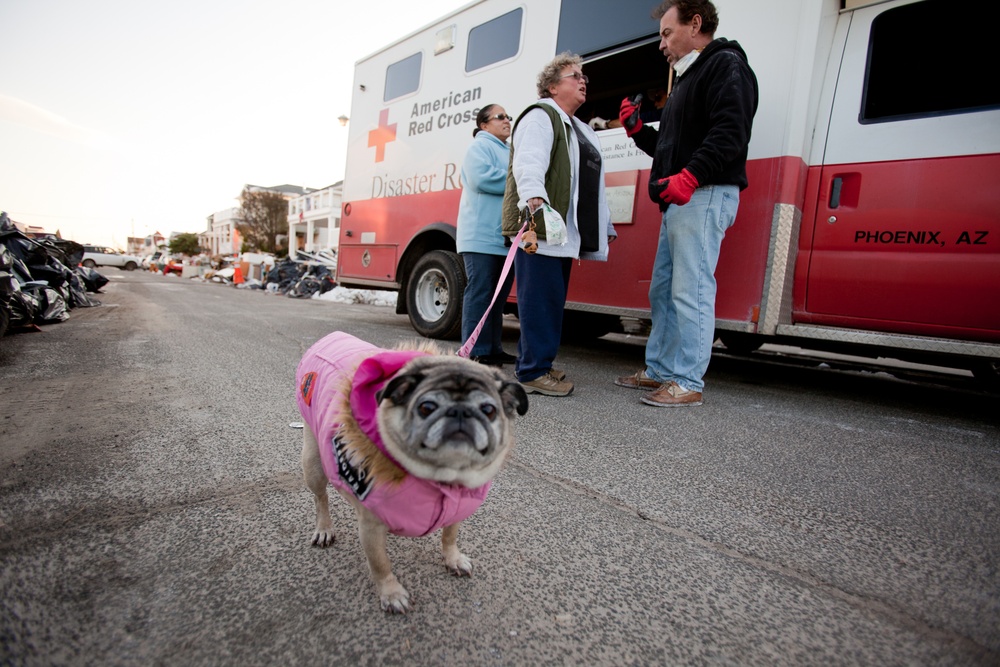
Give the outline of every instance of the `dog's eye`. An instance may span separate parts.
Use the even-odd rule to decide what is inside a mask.
[[[437,410],[438,406],[435,402],[431,401],[425,401],[420,403],[417,409],[418,414],[422,417],[427,417],[434,413]]]
[[[491,421],[495,420],[497,416],[497,410],[495,406],[491,404],[487,403],[481,405],[480,408],[481,412]]]

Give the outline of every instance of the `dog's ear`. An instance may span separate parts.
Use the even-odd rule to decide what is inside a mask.
[[[380,404],[383,399],[387,399],[396,405],[403,405],[410,394],[419,384],[424,379],[423,375],[416,373],[411,374],[398,375],[390,380],[381,390],[376,393],[376,402]]]
[[[504,405],[504,410],[508,416],[512,416],[515,411],[519,415],[524,416],[528,409],[528,400],[527,395],[522,385],[516,382],[504,381],[500,383],[498,390]]]

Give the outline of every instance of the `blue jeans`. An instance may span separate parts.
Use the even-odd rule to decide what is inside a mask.
[[[467,283],[463,296],[462,325],[462,342],[467,341],[482,317],[491,301],[502,272],[505,256],[467,252],[462,254],[467,278]],[[513,284],[514,272],[513,267],[509,273],[476,343],[470,353],[470,357],[482,357],[500,354],[503,350],[501,345],[503,308]]]
[[[646,346],[646,375],[660,382],[674,381],[686,390],[702,392],[715,336],[715,302],[717,286],[714,274],[725,232],[734,223],[739,203],[739,190],[736,185],[698,187],[688,204],[683,206],[671,205],[663,215],[649,293],[653,325]]]
[[[530,382],[547,373],[551,368],[560,346],[563,316],[572,265],[571,258],[550,257],[538,254],[529,254],[519,249],[516,254],[518,316],[520,324],[520,336],[518,344],[518,359],[515,365],[515,377],[522,382]]]

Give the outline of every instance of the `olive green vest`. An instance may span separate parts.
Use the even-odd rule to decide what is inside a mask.
[[[537,108],[543,109],[550,117],[552,123],[554,139],[550,154],[550,163],[545,178],[545,189],[549,199],[548,204],[567,221],[571,197],[571,179],[570,148],[567,133],[561,116],[557,110],[546,104],[533,104],[523,111],[514,126],[511,142],[511,153],[508,169],[502,211],[502,235],[509,237],[515,237],[522,224],[518,207],[519,197],[513,173],[514,150],[513,145],[513,134],[520,122],[530,110]],[[545,227],[541,212],[537,211],[534,216],[538,239],[545,239]]]

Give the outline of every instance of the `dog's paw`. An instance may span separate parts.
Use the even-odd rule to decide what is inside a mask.
[[[393,614],[405,614],[409,611],[408,592],[397,582],[386,586],[380,591],[380,601],[381,607],[385,612]]]
[[[332,530],[321,530],[317,529],[313,534],[311,541],[311,545],[325,548],[333,544],[335,538]]]
[[[473,566],[471,559],[457,551],[454,555],[446,558],[446,566],[450,572],[456,576],[472,576]]]

